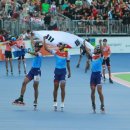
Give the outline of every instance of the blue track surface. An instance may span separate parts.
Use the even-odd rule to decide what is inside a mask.
[[[64,112],[59,112],[61,111],[54,112],[52,107],[53,103],[53,98],[52,94],[53,90],[53,73],[55,62],[53,57],[43,58],[42,72],[42,76],[39,88],[39,100],[38,111],[33,111],[33,90],[32,83],[29,83],[25,94],[24,99],[27,105],[23,107],[14,106],[11,104],[13,100],[19,97],[22,82],[24,78],[24,75],[18,76],[17,61],[13,61],[14,67],[14,76],[5,76],[5,63],[1,61],[0,68],[0,130],[130,130],[130,89],[119,84],[115,83],[110,85],[108,81],[103,85],[103,89],[105,101],[106,114],[101,114],[99,109],[100,105],[99,99],[97,94],[96,96],[97,114],[92,114],[91,106],[90,93],[89,80],[90,74],[90,70],[88,73],[84,73],[85,62],[85,58],[83,58],[80,68],[77,69],[76,67],[78,56],[72,56],[71,63],[72,77],[69,79],[67,79],[66,91],[65,108]],[[113,54],[111,58],[112,72],[125,72],[130,71],[130,54]],[[29,72],[31,65],[32,59],[27,59],[27,68]],[[58,104],[60,106],[60,91],[59,89]],[[60,107],[58,108],[60,111]]]

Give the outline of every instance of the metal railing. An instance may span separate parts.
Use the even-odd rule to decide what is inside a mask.
[[[71,29],[73,32],[74,33],[78,35],[130,35],[130,24],[123,24],[121,20],[120,21],[118,20],[110,20],[112,21],[106,20],[98,20],[100,21],[95,20],[89,21],[73,20],[72,23]]]
[[[57,22],[58,29],[62,31],[66,31],[70,32],[71,30],[71,23],[72,23],[71,19],[65,16],[60,13],[56,13],[55,17]]]
[[[123,24],[122,20],[102,20],[96,21],[98,20],[71,20],[65,17],[61,16],[55,16],[56,23],[60,31],[65,31],[76,34],[77,35],[130,35],[130,24]],[[18,35],[24,30],[30,29],[31,30],[42,30],[46,29],[45,26],[46,25],[40,24],[37,22],[32,22],[31,20],[27,22],[22,20],[17,19],[19,20],[5,19],[6,20],[1,19],[0,22],[0,29],[4,29],[10,31],[12,35]]]

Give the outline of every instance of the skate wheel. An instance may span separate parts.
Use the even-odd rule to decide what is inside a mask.
[[[55,111],[57,111],[57,107],[55,105],[54,110]]]
[[[23,102],[14,102],[11,104],[15,105],[20,106],[25,106],[25,103]]]
[[[61,108],[61,112],[65,111],[64,110],[62,106]]]
[[[37,105],[35,103],[34,107],[34,111],[38,110],[37,109]]]
[[[34,111],[37,111],[37,107],[34,107]]]
[[[101,114],[105,114],[105,111],[100,111]]]
[[[93,114],[96,114],[96,111],[93,111]]]

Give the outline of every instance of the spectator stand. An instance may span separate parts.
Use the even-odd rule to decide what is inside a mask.
[[[98,0],[92,0],[91,5],[86,2],[87,1],[77,0],[61,1],[51,2],[50,0],[46,2],[41,0],[32,0],[34,1],[28,0],[22,0],[12,1],[9,0],[5,1],[1,1],[0,4],[0,28],[7,30],[13,35],[18,35],[22,32],[26,30],[57,30],[66,31],[77,34],[78,35],[87,35],[85,34],[92,35],[130,35],[130,1],[125,1],[121,0],[117,1],[113,0],[114,1],[106,0],[108,1]]]

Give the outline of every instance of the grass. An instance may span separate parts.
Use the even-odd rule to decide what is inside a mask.
[[[126,81],[130,82],[130,74],[115,74],[117,75],[113,75],[116,77]]]

